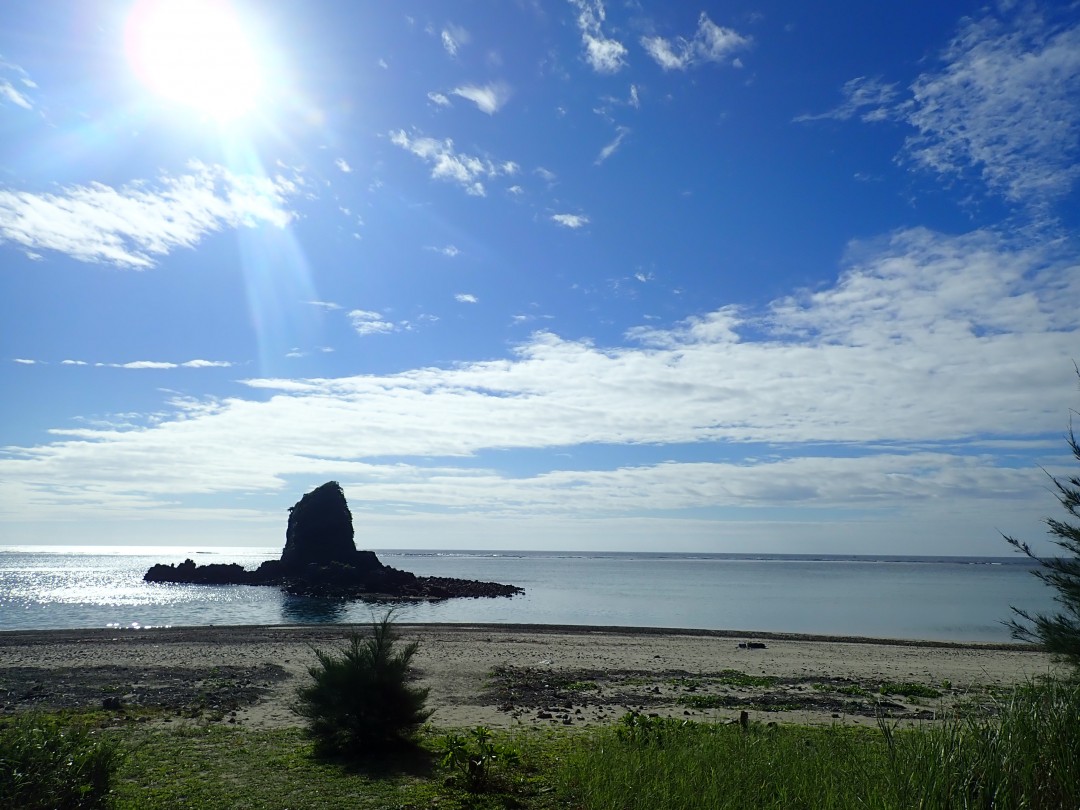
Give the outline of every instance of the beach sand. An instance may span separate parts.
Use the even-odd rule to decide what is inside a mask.
[[[902,723],[931,721],[957,705],[989,712],[1001,690],[1024,680],[1058,671],[1050,656],[1024,645],[974,645],[786,635],[627,628],[490,625],[396,625],[401,640],[421,642],[414,662],[418,685],[430,688],[431,723],[439,727],[541,725],[583,726],[612,722],[628,711],[728,722],[746,710],[753,721],[874,724],[880,714]],[[341,649],[349,633],[368,629],[363,626],[327,625],[0,632],[0,715],[35,708],[88,707],[127,711],[143,706],[165,707],[177,716],[263,728],[302,724],[294,709],[296,687],[307,680],[315,649]]]

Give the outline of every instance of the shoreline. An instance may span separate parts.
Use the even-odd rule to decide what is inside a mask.
[[[967,641],[781,632],[748,630],[665,627],[456,622],[394,622],[398,631],[433,629],[450,632],[457,630],[497,632],[502,631],[538,634],[594,634],[648,636],[692,636],[773,641],[824,642],[909,647],[927,647],[1041,652],[1040,646],[1022,642],[982,641]],[[23,642],[45,635],[55,639],[70,636],[75,639],[85,635],[119,634],[143,635],[161,633],[205,636],[204,641],[219,635],[236,635],[248,632],[280,632],[301,635],[309,634],[319,636],[336,631],[348,632],[370,628],[370,622],[330,622],[306,624],[195,625],[132,627],[21,629],[0,630],[0,649],[4,648],[7,639]]]
[[[1049,655],[1030,645],[859,638],[741,631],[589,626],[403,623],[394,625],[402,642],[419,641],[414,669],[419,684],[431,689],[432,724],[442,727],[586,726],[616,721],[627,710],[727,723],[746,710],[753,720],[767,722],[874,724],[879,713],[903,723],[929,721],[958,706],[986,707],[1012,685],[1060,670]],[[36,708],[165,708],[188,720],[235,723],[255,728],[301,725],[292,708],[296,690],[315,661],[314,649],[340,649],[350,633],[368,629],[365,624],[213,626],[140,629],[26,630],[0,631],[0,715]]]

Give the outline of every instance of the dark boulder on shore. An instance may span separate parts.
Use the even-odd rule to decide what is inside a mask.
[[[156,564],[143,577],[148,582],[220,585],[265,585],[282,587],[288,594],[378,600],[442,600],[447,598],[512,596],[524,592],[520,587],[496,583],[439,577],[422,577],[384,565],[373,552],[356,550],[351,513],[340,485],[331,481],[306,494],[290,510],[285,546],[280,560],[266,560],[257,569],[250,571],[237,564],[212,564],[199,566],[189,559],[177,565]]]

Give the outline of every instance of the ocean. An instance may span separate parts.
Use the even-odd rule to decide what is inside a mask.
[[[1020,556],[1002,558],[632,553],[603,553],[375,550],[383,563],[419,574],[495,581],[522,586],[526,594],[512,598],[455,600],[402,606],[398,621],[654,627],[800,633],[906,639],[989,642],[1010,641],[1005,621],[1012,605],[1034,611],[1053,610],[1053,591],[1032,575],[1033,563]],[[154,562],[176,563],[190,557],[200,564],[237,562],[248,568],[280,555],[279,548],[24,547],[0,547],[0,631],[89,628],[132,628],[225,625],[279,625],[368,622],[376,609],[368,604],[287,596],[274,588],[243,586],[197,586],[143,583],[142,576]]]

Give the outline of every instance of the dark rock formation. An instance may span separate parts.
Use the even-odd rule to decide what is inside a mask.
[[[439,600],[456,597],[483,597],[512,596],[524,591],[513,585],[438,577],[422,577],[381,564],[374,552],[355,549],[351,513],[340,485],[331,481],[306,494],[290,510],[285,546],[280,560],[267,560],[252,572],[237,564],[214,564],[199,566],[189,559],[177,565],[156,564],[143,576],[147,582],[229,585],[237,584],[279,586],[289,594],[379,600]]]
[[[281,558],[282,563],[290,567],[294,567],[310,563],[325,564],[336,562],[351,564],[356,551],[351,513],[340,485],[332,480],[306,494],[290,509],[284,549]]]

